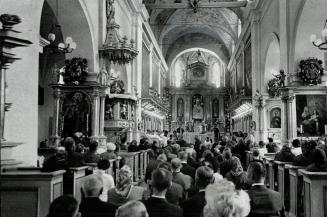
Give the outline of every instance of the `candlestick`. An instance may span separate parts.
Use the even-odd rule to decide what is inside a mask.
[[[325,134],[327,137],[327,125],[325,125]]]
[[[303,134],[303,125],[300,125],[300,133]]]

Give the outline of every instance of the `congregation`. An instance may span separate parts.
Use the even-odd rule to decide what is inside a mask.
[[[149,150],[149,162],[146,169],[144,179],[133,183],[133,173],[130,167],[126,165],[124,159],[120,161],[118,178],[116,183],[111,175],[104,172],[111,166],[109,160],[119,158],[117,150],[120,150],[122,146],[118,143],[107,143],[105,151],[98,149],[98,144],[94,141],[89,142],[85,148],[80,143],[75,145],[75,139],[68,137],[44,162],[42,171],[50,171],[85,165],[97,164],[98,170],[84,180],[82,187],[82,200],[80,204],[71,196],[65,195],[53,200],[47,217],[67,216],[72,217],[80,215],[84,217],[112,216],[121,217],[135,216],[140,217],[226,217],[237,217],[288,216],[280,193],[266,187],[265,182],[267,170],[262,159],[266,153],[275,153],[275,160],[292,163],[298,166],[305,166],[308,171],[317,172],[327,171],[327,147],[323,141],[300,141],[296,139],[292,142],[292,147],[285,145],[281,147],[270,138],[267,144],[261,141],[257,144],[252,137],[242,133],[237,133],[230,137],[225,136],[213,143],[203,142],[196,138],[194,144],[190,144],[182,140],[174,140],[168,139],[163,142],[151,142],[146,138],[142,138],[139,144],[134,140],[126,146],[129,153],[141,150]],[[253,157],[247,166],[246,158],[246,151],[252,151]],[[79,150],[75,148],[83,147]]]

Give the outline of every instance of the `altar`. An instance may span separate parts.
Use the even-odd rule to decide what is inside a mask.
[[[203,143],[206,139],[208,136],[210,140],[211,138],[213,142],[214,140],[214,132],[208,132],[203,134],[194,132],[186,132],[183,134],[183,138],[187,143],[194,144],[195,142],[195,138],[197,138]]]

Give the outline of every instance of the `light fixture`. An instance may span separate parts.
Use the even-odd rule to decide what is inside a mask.
[[[313,33],[310,37],[310,40],[314,46],[319,48],[321,50],[327,50],[327,21],[326,19],[323,30],[322,31],[322,37],[325,39],[323,40],[320,38],[316,38],[318,37],[314,34]]]
[[[54,53],[61,53],[65,54],[66,53],[70,53],[74,50],[75,50],[77,46],[76,42],[73,41],[72,37],[68,36],[66,38],[64,42],[61,42],[56,45],[55,43],[56,37],[56,32],[58,35],[61,31],[61,27],[58,23],[53,25],[52,26],[52,27],[49,34],[48,35],[48,40],[50,41],[50,45],[48,45],[49,49],[50,47]],[[58,20],[58,0],[56,0],[56,17]]]

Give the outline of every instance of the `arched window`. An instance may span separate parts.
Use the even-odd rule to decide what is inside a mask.
[[[215,62],[212,67],[212,82],[218,89],[220,86],[220,80],[222,71],[221,69],[221,65],[217,62]]]
[[[174,67],[175,76],[174,80],[175,78],[175,86],[177,87],[181,87],[182,82],[183,78],[184,67],[183,63],[179,60],[177,60]]]

